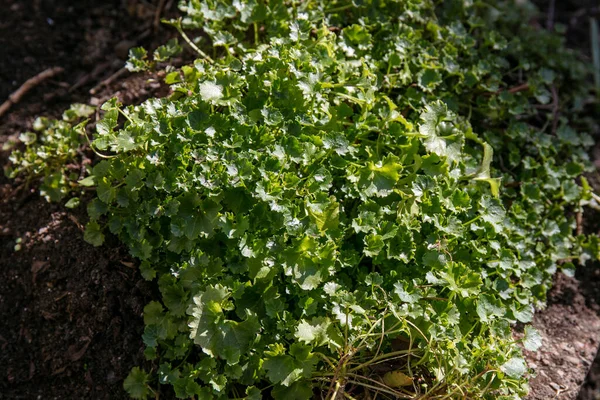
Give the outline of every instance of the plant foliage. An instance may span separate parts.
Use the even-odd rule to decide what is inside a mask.
[[[231,1],[193,0],[180,2],[185,17],[173,25],[204,30],[204,39],[189,42],[205,56],[166,75],[173,94],[126,108],[113,99],[102,106],[103,118],[97,124],[92,147],[106,158],[96,163],[83,183],[95,186],[97,195],[87,206],[90,218],[84,237],[99,246],[108,232],[119,237],[140,261],[143,277],[156,280],[162,297],[144,307],[146,356],[160,365],[151,377],[136,367],[124,385],[133,397],[146,398],[157,385],[171,385],[179,398],[309,399],[319,391],[331,399],[377,392],[391,398],[519,398],[527,392],[527,367],[510,326],[530,323],[536,306],[542,306],[554,272],[598,255],[597,239],[576,234],[576,215],[592,195],[582,173],[590,166],[586,150],[592,143],[582,113],[587,97],[588,71],[564,45],[561,37],[530,24],[536,10],[527,2],[497,1],[494,6],[480,1],[385,0],[325,1],[241,0]],[[13,154],[13,173],[30,172],[48,138]],[[542,345],[538,332],[527,326],[523,346],[533,351]],[[133,50],[130,64],[133,69],[146,68],[145,51]],[[160,61],[179,50],[173,41],[153,58]],[[44,185],[62,174],[54,169],[44,174]],[[68,137],[80,129],[63,127]]]

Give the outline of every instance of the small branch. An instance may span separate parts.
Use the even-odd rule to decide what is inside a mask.
[[[552,108],[553,115],[552,128],[552,134],[555,135],[557,130],[558,125],[559,109],[559,100],[558,91],[555,85],[553,85],[551,89],[553,99]]]
[[[554,26],[555,12],[555,0],[550,0],[550,2],[547,16],[546,27],[549,30],[553,30]]]
[[[529,88],[529,84],[527,83],[523,83],[523,84],[516,86],[507,90],[510,93],[516,93],[522,91],[528,90]]]
[[[108,86],[114,81],[118,78],[127,73],[129,71],[124,67],[114,73],[104,80],[99,83],[88,92],[93,95],[97,93],[102,87],[107,86]]]
[[[497,95],[498,95],[506,91],[507,92],[513,94],[519,92],[524,91],[529,89],[529,83],[525,83],[521,84],[508,89],[500,89],[494,92],[487,92],[482,95],[488,96]]]
[[[153,26],[154,26],[154,31],[157,31],[160,25],[161,15],[165,7],[166,0],[159,0],[159,3],[156,9]]]
[[[63,72],[65,70],[61,67],[54,67],[45,70],[33,77],[29,79],[24,83],[14,92],[10,95],[8,99],[0,106],[0,117],[2,117],[13,105],[18,103],[24,95],[32,89],[37,86],[45,80],[55,76]]]

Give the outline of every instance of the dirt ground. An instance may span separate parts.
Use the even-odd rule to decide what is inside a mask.
[[[88,219],[84,208],[69,210],[60,205],[49,204],[32,189],[28,190],[0,175],[0,399],[126,399],[121,383],[133,365],[144,365],[142,334],[143,330],[142,310],[145,304],[156,295],[135,269],[127,252],[116,244],[96,249],[83,241],[81,225]],[[115,94],[125,104],[139,102],[151,95],[164,95],[164,86],[147,81],[146,77],[123,74],[107,85],[101,84],[123,67],[128,48],[137,45],[153,46],[155,9],[151,2],[110,0],[2,0],[0,4],[0,103],[29,78],[50,67],[62,67],[66,71],[33,89],[0,120],[0,148],[9,136],[31,128],[32,123],[37,115],[58,116],[73,102],[99,103]],[[5,165],[7,154],[1,153],[0,164]],[[14,251],[18,241],[21,249]],[[175,9],[171,0],[169,9]]]
[[[580,393],[580,389],[586,377],[585,375],[595,357],[600,341],[600,306],[598,302],[600,291],[600,270],[597,265],[579,269],[576,278],[570,278],[562,274],[556,276],[554,286],[549,294],[547,308],[535,315],[533,325],[542,335],[542,347],[536,352],[524,352],[528,365],[536,374],[530,381],[531,391],[526,400],[547,400],[551,399],[570,400],[592,400],[596,394],[595,381],[586,382],[586,390]]]
[[[145,304],[156,295],[154,286],[142,280],[126,251],[115,242],[97,249],[83,242],[81,227],[87,219],[84,208],[69,210],[60,205],[47,203],[32,190],[24,190],[18,181],[12,183],[0,174],[0,399],[127,399],[121,384],[132,366],[144,364],[142,335],[143,329],[142,311]],[[165,87],[142,76],[122,74],[110,81],[122,67],[129,47],[136,45],[155,46],[154,39],[169,32],[161,28],[157,36],[153,29],[157,0],[0,0],[0,103],[27,79],[50,67],[62,67],[66,71],[32,90],[0,120],[0,148],[9,136],[28,129],[37,115],[57,116],[73,102],[99,103],[114,94],[127,103],[137,103],[150,96],[165,95]],[[578,270],[577,280],[559,276],[551,293],[548,310],[536,316],[536,322],[545,328],[544,334],[555,339],[551,345],[561,346],[577,342],[583,330],[600,329],[600,269],[596,266]],[[571,399],[582,382],[582,374],[560,375],[557,370],[563,370],[587,368],[582,359],[590,359],[600,336],[576,348],[580,365],[565,359],[563,352],[547,351],[529,357],[540,372],[532,384],[533,399]],[[569,2],[556,1],[556,20],[577,27],[599,8],[591,1],[573,0]],[[580,395],[579,400],[600,399],[600,360],[594,364]],[[580,45],[590,38],[580,29],[571,29],[570,44]],[[593,232],[600,232],[599,218],[586,225]],[[166,1],[166,12],[174,9],[176,1]],[[0,165],[5,164],[7,155],[0,152]],[[549,2],[540,2],[543,11]]]

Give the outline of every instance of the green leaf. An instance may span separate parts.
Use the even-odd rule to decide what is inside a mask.
[[[91,187],[95,185],[95,178],[92,174],[92,176],[89,176],[83,179],[78,181],[77,183],[85,187]]]
[[[150,390],[148,386],[149,377],[147,373],[138,367],[133,367],[126,379],[124,380],[123,387],[130,397],[134,399],[147,399],[150,393]]]
[[[339,204],[333,196],[327,198],[319,198],[320,201],[316,203],[308,202],[306,204],[306,210],[309,217],[320,232],[324,232],[328,230],[337,228],[339,223]]]
[[[150,68],[150,64],[146,61],[147,55],[147,51],[142,47],[134,47],[129,50],[129,57],[126,63],[126,68],[131,72],[137,72],[144,71]]]
[[[321,346],[329,341],[328,334],[328,330],[331,322],[328,318],[320,317],[315,317],[309,322],[305,320],[301,320],[295,332],[295,336],[298,340],[307,344],[311,344],[313,343],[317,346]]]
[[[74,122],[82,118],[87,118],[95,112],[96,108],[83,104],[76,103],[71,105],[70,108],[63,113],[63,120],[65,121]]]
[[[517,379],[523,376],[527,371],[527,367],[523,358],[519,357],[513,357],[500,366],[501,370],[509,376],[513,378]]]
[[[199,87],[199,92],[202,99],[203,100],[210,103],[215,102],[219,100],[223,97],[223,87],[213,82],[208,81],[200,84]]]
[[[488,323],[495,318],[504,316],[506,311],[501,302],[498,300],[488,295],[481,295],[477,302],[477,306],[476,310],[477,314],[482,322]]]
[[[101,246],[104,241],[104,235],[101,228],[98,223],[94,221],[89,221],[86,225],[84,233],[84,240],[89,243],[96,247]]]
[[[174,56],[178,55],[182,51],[182,47],[179,44],[177,38],[169,40],[165,45],[160,46],[154,51],[153,56],[154,60],[158,62],[162,62],[167,61]]]
[[[534,328],[529,325],[525,327],[525,335],[523,340],[523,344],[526,350],[533,351],[537,351],[542,345],[542,338],[539,332]]]
[[[66,184],[66,180],[64,176],[60,173],[55,173],[48,176],[43,179],[43,183],[40,187],[40,194],[45,197],[48,202],[57,202],[61,200],[65,196],[67,189],[65,188]]]
[[[295,388],[295,383],[299,381],[303,378],[310,378],[317,360],[316,357],[309,352],[310,348],[299,344],[293,344],[290,349],[290,355],[282,354],[268,357],[264,362],[263,366],[266,371],[267,378],[273,383],[280,384],[286,387]],[[288,393],[294,393],[294,390]]]
[[[499,197],[499,187],[501,182],[501,178],[491,178],[490,173],[491,170],[490,167],[493,157],[493,148],[488,144],[484,142],[483,144],[484,148],[484,154],[482,162],[480,167],[477,173],[473,179],[475,180],[487,182],[490,186],[491,193],[495,198]]]
[[[70,199],[65,203],[65,207],[70,209],[77,208],[80,204],[80,200],[78,197],[74,197]]]
[[[394,284],[394,293],[397,294],[401,301],[407,303],[411,304],[416,302],[420,300],[421,296],[420,294],[416,293],[409,293],[405,288],[405,284],[398,282]]]
[[[223,286],[217,285],[201,292],[192,299],[194,303],[187,312],[193,317],[189,325],[191,329],[190,337],[196,344],[200,345],[205,353],[213,357],[220,357],[226,360],[228,364],[233,365],[238,363],[240,358],[247,350],[261,328],[257,316],[248,312],[244,321],[240,322],[225,319],[222,308],[222,302],[229,298],[229,293]]]
[[[134,137],[131,132],[123,131],[117,135],[114,148],[115,152],[126,152],[135,149],[141,145],[136,142]]]
[[[294,382],[302,378],[303,368],[302,364],[296,362],[293,357],[286,355],[278,355],[280,356],[271,357],[264,361],[263,366],[265,368],[267,377],[271,383],[280,383],[285,386],[289,386]]]
[[[110,182],[105,178],[98,182],[97,189],[98,198],[103,202],[109,204],[115,199],[116,195],[116,190],[110,183]]]
[[[496,232],[500,232],[503,230],[506,219],[506,213],[502,205],[499,200],[487,197],[483,197],[479,202],[481,209],[481,219],[486,222],[492,225],[492,226]]]
[[[98,219],[108,211],[108,206],[103,202],[98,199],[93,199],[88,203],[87,207],[87,211],[89,216],[91,220],[96,220]]]

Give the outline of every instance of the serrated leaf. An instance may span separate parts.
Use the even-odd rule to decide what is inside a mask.
[[[123,383],[123,387],[130,397],[137,399],[147,399],[150,393],[150,390],[148,386],[149,377],[147,373],[138,367],[133,367],[131,371]]]
[[[298,340],[307,344],[314,343],[317,347],[328,342],[328,330],[331,322],[328,318],[316,317],[309,322],[305,320],[301,320],[295,332],[295,336]]]
[[[78,181],[77,183],[83,186],[87,187],[91,187],[95,185],[95,177],[92,175]]]
[[[199,87],[199,92],[202,99],[207,102],[214,102],[220,100],[223,96],[223,87],[213,82],[206,81],[200,84]]]
[[[65,207],[70,209],[77,208],[80,204],[80,200],[78,197],[74,197],[70,199],[65,203]]]
[[[89,221],[86,225],[84,233],[84,240],[89,243],[96,247],[101,246],[104,242],[104,235],[100,226],[97,222],[93,221]]]
[[[102,179],[104,180],[99,181],[97,187],[97,193],[98,197],[102,202],[106,203],[110,203],[115,199],[116,195],[116,190],[106,179]]]
[[[516,379],[521,378],[527,371],[527,367],[525,361],[520,357],[513,357],[500,366],[501,370],[509,376]]]
[[[196,344],[200,345],[205,353],[213,357],[220,357],[226,360],[229,365],[237,364],[241,356],[248,348],[261,327],[255,314],[247,314],[245,320],[241,322],[224,319],[221,303],[229,297],[229,292],[223,287],[218,285],[201,292],[192,299],[194,303],[187,312],[193,317],[189,325],[191,329],[190,337]]]
[[[529,325],[525,327],[525,336],[523,340],[523,344],[525,348],[530,351],[537,351],[542,345],[542,337],[538,331],[534,328]]]
[[[319,231],[323,232],[328,230],[337,228],[339,221],[339,204],[332,195],[328,200],[323,199],[323,201],[317,203],[307,202],[306,209],[308,215]]]

